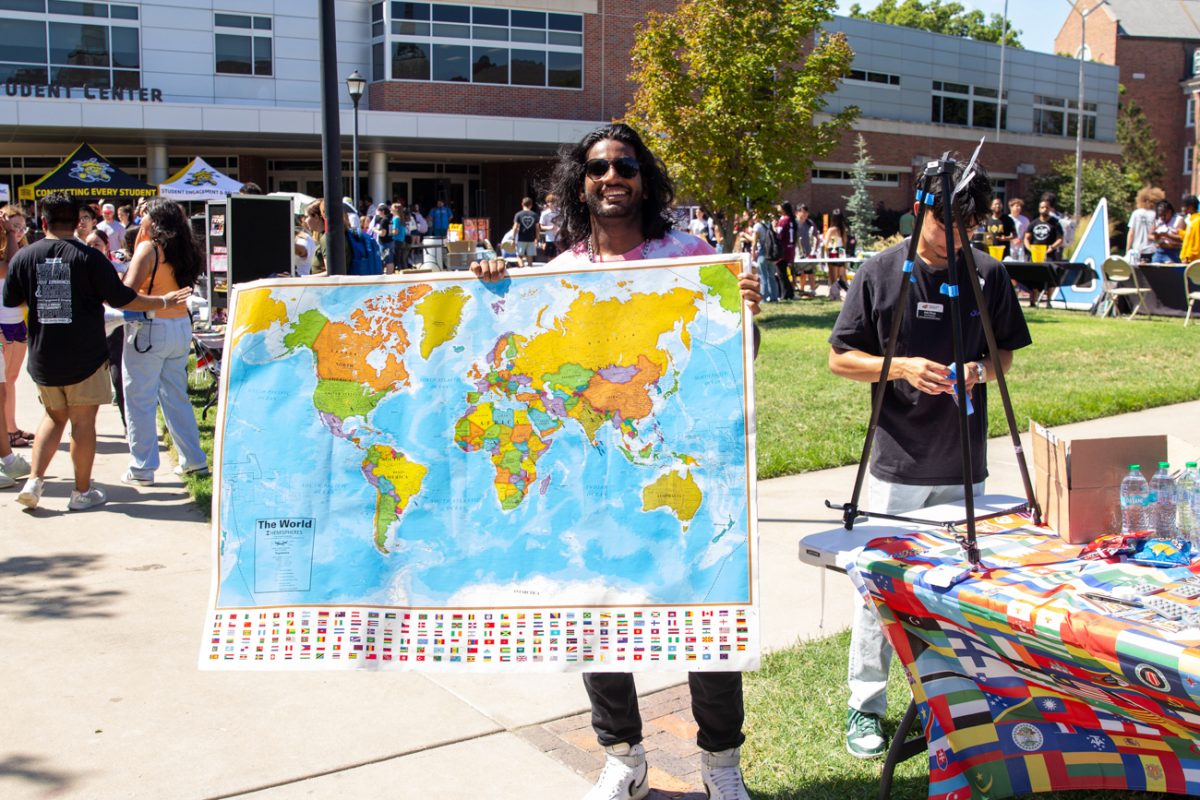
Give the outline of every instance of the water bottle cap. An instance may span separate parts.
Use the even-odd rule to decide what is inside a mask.
[[[1169,463],[1164,461],[1160,461],[1157,466],[1161,469],[1168,469],[1169,467]]]
[[[1130,464],[1129,466],[1131,471],[1135,471],[1140,470],[1140,464]]]
[[[1195,469],[1197,466],[1197,462],[1191,461],[1193,462],[1186,462],[1185,467],[1186,468]]]

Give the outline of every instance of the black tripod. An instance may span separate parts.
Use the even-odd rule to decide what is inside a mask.
[[[948,524],[909,516],[863,511],[858,505],[878,424],[902,320],[907,309],[913,270],[925,214],[917,215],[903,269],[909,280],[902,280],[899,299],[892,319],[879,379],[875,386],[871,413],[851,500],[841,506],[826,501],[826,507],[842,509],[845,529],[850,530],[859,518],[878,518],[925,524],[942,524],[949,528],[966,523],[966,536],[956,535],[972,568],[979,565],[980,557],[976,536],[976,521],[1029,509],[1036,525],[1041,521],[1015,419],[989,311],[980,283],[964,220],[954,220],[953,197],[972,178],[974,159],[969,163],[959,186],[952,186],[952,177],[956,162],[946,155],[926,165],[916,195],[916,202],[931,208],[935,199],[929,190],[934,180],[940,180],[949,280],[941,289],[949,304],[953,344],[955,385],[958,399],[958,413],[965,509],[965,518]],[[1026,504],[976,518],[974,508],[972,464],[963,345],[962,313],[959,301],[959,276],[954,239],[956,227],[964,244],[960,251],[964,257],[966,282],[974,293],[988,350],[993,356],[993,366],[1026,496]]]

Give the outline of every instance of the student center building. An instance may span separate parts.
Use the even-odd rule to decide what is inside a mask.
[[[235,178],[258,183],[265,190],[322,194],[318,3],[286,0],[145,0],[139,3],[56,0],[0,0],[0,181],[16,191],[53,168],[83,140],[128,172],[157,185],[197,156]],[[670,10],[674,0],[478,0],[474,2],[378,2],[338,0],[336,7],[345,187],[349,195],[354,111],[343,80],[357,69],[370,82],[359,111],[360,191],[376,201],[397,196],[427,207],[440,197],[468,216],[488,216],[504,226],[547,170],[558,147],[622,114],[633,93],[627,77],[635,27],[650,9]],[[948,149],[969,154],[983,133],[990,138],[985,157],[1002,193],[1024,193],[1031,177],[1074,149],[1078,65],[1072,59],[1008,49],[1001,99],[999,46],[838,17],[827,28],[845,33],[856,55],[852,74],[829,99],[830,109],[857,104],[863,113],[854,127],[865,135],[876,165],[873,195],[889,208],[902,208],[911,198],[913,166]],[[1085,155],[1116,157],[1117,67],[1087,63],[1084,107]],[[821,210],[843,204],[855,136],[848,130],[839,149],[816,163],[810,183],[780,193]],[[1000,142],[994,143],[997,114],[1001,122]]]

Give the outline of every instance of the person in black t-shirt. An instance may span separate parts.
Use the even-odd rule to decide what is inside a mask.
[[[1016,237],[1016,225],[1012,218],[1005,213],[1003,201],[998,196],[993,198],[991,205],[991,214],[984,220],[983,225],[985,233],[985,244],[990,247],[995,246],[1003,246],[1007,252],[1009,245]]]
[[[517,253],[522,266],[532,266],[536,250],[539,217],[533,210],[533,200],[529,196],[522,199],[522,209],[514,217],[513,232],[517,247]]]
[[[2,299],[4,305],[15,307],[28,306],[29,349],[27,367],[46,411],[33,444],[33,473],[16,499],[23,505],[34,509],[40,501],[47,469],[69,421],[71,425],[71,453],[76,481],[67,508],[81,510],[105,503],[105,493],[90,482],[96,443],[95,420],[99,405],[112,399],[104,321],[103,303],[129,311],[151,312],[182,304],[191,293],[190,286],[161,296],[140,295],[124,285],[110,263],[100,252],[73,238],[80,213],[77,201],[64,194],[50,194],[39,203],[47,238],[21,250],[11,261]]]
[[[955,387],[950,368],[954,361],[950,306],[941,290],[948,280],[946,236],[942,223],[944,206],[939,182],[934,184],[934,206],[913,208],[916,215],[924,212],[908,305],[903,314],[870,463],[871,481],[865,510],[895,514],[963,498],[963,482]],[[969,419],[973,494],[981,494],[986,476],[986,381],[993,376],[997,358],[1007,373],[1012,361],[1012,351],[1031,344],[1029,332],[1003,265],[981,252],[975,258],[1000,353],[988,353],[973,290],[968,285],[960,294],[966,388],[972,397],[974,412]],[[857,273],[831,334],[829,364],[835,375],[873,384],[878,381],[892,321],[903,280],[908,242],[901,242],[865,262]],[[882,756],[886,747],[879,721],[886,709],[886,687],[891,652],[874,611],[860,603],[852,631],[849,674],[850,693],[846,745],[851,754],[863,759]],[[953,213],[971,229],[979,222],[991,192],[990,180],[978,165],[976,175],[954,200]],[[951,182],[958,183],[964,165],[959,162]],[[962,256],[958,254],[960,282],[966,277]],[[955,251],[965,246],[955,231]]]
[[[1047,247],[1045,259],[1049,261],[1056,261],[1061,260],[1061,248],[1064,237],[1064,231],[1058,219],[1053,216],[1051,203],[1044,199],[1039,204],[1039,216],[1031,222],[1025,233],[1025,243],[1027,251],[1033,245],[1043,245]]]

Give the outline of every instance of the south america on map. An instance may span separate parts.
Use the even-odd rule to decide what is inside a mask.
[[[200,662],[205,668],[585,669],[734,669],[757,663],[757,640],[751,327],[738,290],[739,256],[606,264],[578,270],[517,270],[498,284],[481,282],[468,273],[260,281],[237,288],[231,303],[219,394],[214,511],[214,583]]]

